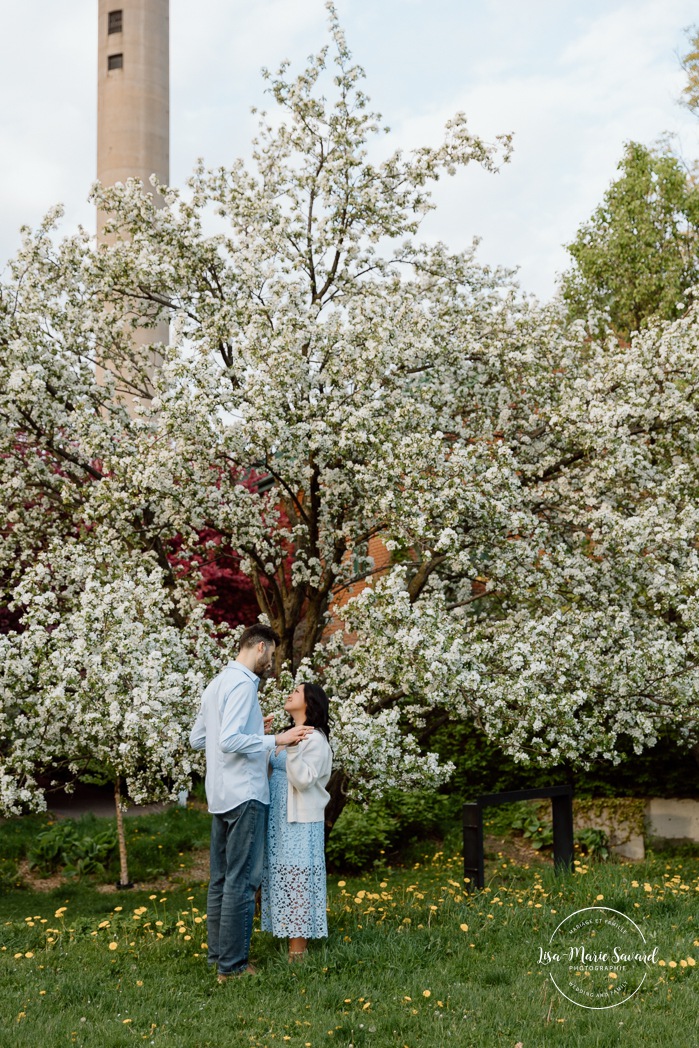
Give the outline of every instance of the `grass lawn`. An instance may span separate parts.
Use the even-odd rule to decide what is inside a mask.
[[[330,939],[313,945],[308,962],[290,968],[282,944],[255,930],[252,953],[261,973],[219,987],[206,965],[205,885],[105,894],[92,884],[62,885],[51,893],[9,889],[0,899],[0,1045],[51,1048],[66,1045],[106,1048],[143,1043],[170,1048],[258,1048],[359,1046],[426,1048],[451,1044],[457,1048],[648,1045],[660,1048],[695,1048],[699,1043],[697,959],[699,955],[699,860],[656,858],[643,864],[579,864],[574,875],[558,879],[547,866],[520,866],[503,856],[490,866],[490,886],[472,898],[463,895],[461,860],[438,853],[409,869],[388,869],[353,878],[329,878]],[[633,917],[658,955],[640,991],[629,1002],[607,1010],[588,1010],[566,1001],[553,986],[537,958],[559,922],[577,909],[605,905]]]

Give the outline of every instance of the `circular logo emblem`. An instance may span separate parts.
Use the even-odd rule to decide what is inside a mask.
[[[652,965],[657,963],[658,946],[650,950],[641,929],[626,915],[611,908],[594,906],[577,911],[563,920],[554,931],[546,948],[539,947],[538,965],[545,969],[559,993],[574,1004],[590,1009],[604,1009],[616,1007],[633,997],[641,987]]]

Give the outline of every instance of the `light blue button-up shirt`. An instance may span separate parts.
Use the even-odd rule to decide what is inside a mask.
[[[190,735],[190,744],[193,749],[206,749],[206,773],[205,786],[209,812],[221,815],[251,798],[269,804],[269,788],[267,768],[267,754],[275,746],[274,735],[264,735],[264,722],[257,695],[260,678],[236,659],[230,662],[218,676],[209,684],[203,694],[200,709]]]

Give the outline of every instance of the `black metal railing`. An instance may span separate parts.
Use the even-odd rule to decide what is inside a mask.
[[[464,875],[466,890],[483,889],[484,882],[483,811],[485,807],[534,799],[551,799],[553,828],[553,853],[555,869],[559,872],[571,872],[573,867],[574,834],[573,830],[572,787],[567,785],[536,789],[514,791],[478,796],[475,801],[465,803],[463,809]]]

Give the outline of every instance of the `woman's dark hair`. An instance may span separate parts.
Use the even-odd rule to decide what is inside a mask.
[[[306,712],[305,723],[321,731],[329,741],[330,736],[329,713],[329,700],[323,688],[317,684],[305,682],[303,686],[306,705]],[[294,722],[292,717],[292,727]]]

